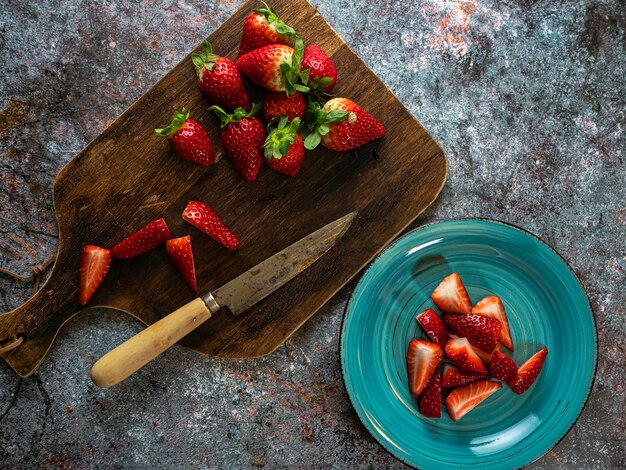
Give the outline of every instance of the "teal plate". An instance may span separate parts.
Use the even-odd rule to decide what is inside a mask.
[[[480,219],[463,219],[431,224],[411,232],[394,242],[368,268],[352,295],[344,317],[340,346],[343,376],[348,394],[363,424],[382,446],[408,465],[428,469],[455,469],[464,468],[499,469],[523,467],[543,456],[569,431],[582,410],[594,380],[597,351],[595,322],[588,298],[570,267],[553,249],[531,234],[508,224]],[[458,272],[465,284],[473,304],[488,295],[499,295],[506,307],[515,349],[512,358],[520,364],[545,345],[549,352],[543,371],[533,386],[523,395],[517,396],[505,386],[455,424],[444,411],[442,419],[425,419],[419,413],[416,399],[409,394],[405,357],[409,342],[414,338],[427,338],[414,318],[424,309],[434,307],[429,295],[441,280],[452,272]]]

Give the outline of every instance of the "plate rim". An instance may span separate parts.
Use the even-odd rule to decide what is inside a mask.
[[[421,468],[407,461],[387,448],[365,423],[361,414],[355,405],[353,398],[347,388],[344,355],[344,344],[345,322],[348,311],[354,300],[354,294],[365,276],[382,255],[404,239],[433,225],[450,222],[471,221],[480,221],[498,224],[514,229],[532,237],[544,245],[560,258],[571,273],[583,292],[589,308],[593,325],[594,350],[595,354],[592,378],[584,399],[583,405],[572,423],[558,440],[543,453],[534,459],[517,468],[524,468],[540,460],[564,440],[578,421],[587,405],[597,377],[599,347],[596,314],[588,294],[581,280],[567,260],[553,247],[543,239],[531,232],[515,224],[492,218],[484,217],[458,217],[456,218],[446,218],[426,223],[408,231],[391,242],[380,251],[362,271],[355,286],[352,290],[344,308],[340,328],[339,347],[341,376],[344,389],[352,407],[364,428],[387,453],[397,460],[412,468]]]

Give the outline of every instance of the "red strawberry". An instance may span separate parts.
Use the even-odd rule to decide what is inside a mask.
[[[223,246],[232,251],[238,247],[239,243],[237,238],[225,225],[213,210],[207,205],[198,201],[190,201],[183,212],[182,216],[184,220],[188,222],[208,235]]]
[[[300,125],[300,120],[298,117],[289,124],[287,117],[283,116],[276,127],[270,127],[270,133],[267,138],[265,144],[265,157],[269,167],[276,171],[283,173],[290,176],[295,176],[302,166],[304,158],[304,149],[303,140],[297,132]]]
[[[173,116],[172,123],[163,129],[155,129],[155,134],[161,136],[168,137],[169,141],[171,147],[177,155],[184,159],[200,165],[207,166],[215,163],[216,157],[211,139],[203,127],[195,121],[189,118],[189,113],[184,107],[181,112],[175,112]]]
[[[133,234],[116,245],[111,249],[111,253],[114,258],[123,259],[131,258],[145,253],[166,242],[170,237],[170,232],[168,227],[163,218],[152,222],[143,228]]]
[[[507,381],[508,385],[514,393],[519,394],[526,392],[539,376],[548,353],[548,349],[544,347],[519,367],[516,375]]]
[[[257,9],[249,14],[244,23],[239,51],[239,56],[254,50],[270,44],[287,44],[291,36],[297,36],[295,30],[280,20],[273,9],[263,2],[266,8]]]
[[[191,241],[191,237],[188,235],[183,237],[168,240],[166,243],[166,251],[171,261],[178,269],[185,280],[193,290],[197,292],[197,287],[194,262]]]
[[[444,346],[447,340],[445,326],[435,311],[431,309],[427,309],[416,317],[416,319],[426,333],[430,340],[441,346]]]
[[[233,114],[227,114],[222,108],[215,106],[209,107],[221,120],[221,142],[228,157],[246,181],[252,181],[256,179],[262,160],[262,150],[265,140],[265,128],[261,120],[253,116],[260,108],[262,104],[256,103],[249,113],[241,108],[236,109]]]
[[[476,347],[471,346],[474,351],[479,357],[486,366],[490,365],[492,355],[483,351]],[[451,332],[447,332],[448,338],[452,339],[459,338],[459,336]],[[499,343],[497,343],[494,351],[501,351],[503,346]]]
[[[506,314],[502,301],[498,296],[491,296],[483,299],[472,309],[471,313],[495,319],[499,321],[501,325],[501,329],[499,339],[502,344],[511,351],[513,351],[513,344]]]
[[[443,373],[442,386],[448,388],[455,388],[475,381],[486,377],[485,373],[468,372],[460,369],[454,365],[446,363],[443,368]]]
[[[419,410],[422,415],[428,418],[441,418],[441,390],[440,375],[438,370],[436,370],[430,379],[426,387],[419,397]]]
[[[443,317],[445,325],[460,336],[468,339],[471,344],[485,352],[490,353],[493,351],[498,341],[501,325],[497,320],[473,314],[461,315],[447,314]]]
[[[86,245],[83,249],[80,259],[79,278],[79,305],[85,306],[102,283],[109,269],[111,261],[111,252],[107,249],[92,245]]]
[[[304,48],[302,64],[303,73],[307,79],[302,81],[314,91],[329,92],[334,88],[337,78],[337,73],[335,65],[321,47],[314,45]],[[308,68],[308,78],[306,76]]]
[[[493,378],[504,381],[509,379],[516,375],[518,368],[516,363],[511,358],[500,352],[495,350],[492,354],[490,368],[490,374]]]
[[[264,94],[263,105],[263,113],[265,121],[269,123],[272,119],[279,118],[286,115],[290,121],[303,117],[306,109],[306,104],[303,96],[299,91],[289,96],[284,92],[269,92],[269,91]]]
[[[471,410],[502,387],[502,383],[486,380],[483,380],[471,383],[455,389],[448,396],[445,401],[446,408],[450,418],[454,421],[458,421]]]
[[[419,396],[428,384],[428,382],[437,369],[443,357],[443,353],[441,347],[433,343],[424,340],[414,339],[409,343],[407,355],[407,363],[410,393],[415,396]]]
[[[198,78],[198,87],[212,105],[217,105],[226,109],[233,110],[237,108],[250,109],[250,101],[240,73],[234,62],[224,57],[221,57],[213,53],[211,44],[205,40],[203,52],[192,54],[192,61],[195,67]]]
[[[450,360],[460,368],[470,372],[474,372],[486,374],[487,370],[480,358],[474,351],[466,338],[458,338],[448,340],[445,347],[445,353]]]
[[[430,296],[435,304],[442,312],[446,313],[467,314],[471,313],[472,305],[468,294],[461,280],[460,276],[455,272],[443,279]]]

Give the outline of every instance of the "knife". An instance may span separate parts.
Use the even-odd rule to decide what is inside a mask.
[[[239,315],[275,291],[315,262],[335,244],[349,228],[357,213],[353,212],[321,228],[277,253],[214,291],[192,301],[148,327],[105,355],[95,363],[91,370],[91,378],[98,387],[110,387],[122,381],[162,353],[223,308],[227,308],[234,315]]]

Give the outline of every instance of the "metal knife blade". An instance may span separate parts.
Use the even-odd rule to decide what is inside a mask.
[[[357,213],[355,211],[321,228],[277,253],[219,288],[203,296],[203,300],[213,314],[222,307],[226,307],[235,315],[240,314],[282,286],[303,271],[317,260],[333,246],[349,228]]]

